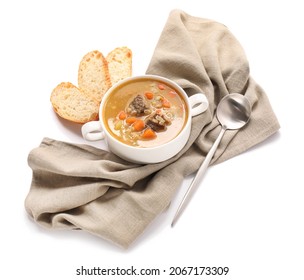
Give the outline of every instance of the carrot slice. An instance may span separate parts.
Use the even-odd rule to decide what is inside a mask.
[[[127,115],[124,111],[121,111],[118,115],[118,117],[121,121],[122,120],[126,119]]]
[[[166,87],[162,84],[158,84],[158,88],[161,90],[164,90],[165,88]]]
[[[177,93],[174,91],[172,90],[168,92],[168,95],[173,98],[174,97],[176,97]]]
[[[162,103],[163,105],[163,107],[168,108],[172,107],[171,106],[170,102],[166,99],[163,99]]]
[[[126,123],[130,125],[137,121],[137,118],[133,117],[129,117],[126,119]]]
[[[151,128],[147,128],[147,130],[146,128],[142,134],[142,137],[145,139],[152,139],[156,137],[156,134]]]
[[[146,93],[145,91],[145,96],[148,97],[146,98],[150,100],[153,99],[154,95],[152,92],[147,91]]]
[[[144,129],[145,125],[144,121],[139,119],[140,120],[136,120],[133,124],[133,127],[135,131],[140,131]]]

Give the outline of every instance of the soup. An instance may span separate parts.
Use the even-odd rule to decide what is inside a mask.
[[[132,81],[122,85],[114,90],[106,99],[103,109],[102,117],[107,130],[118,140],[128,145],[139,147],[151,147],[163,144],[171,140],[177,136],[183,128],[187,121],[188,115],[186,104],[182,96],[173,88],[165,83],[149,79],[141,79],[143,80]]]

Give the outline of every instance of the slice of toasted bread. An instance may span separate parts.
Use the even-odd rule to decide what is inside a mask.
[[[111,82],[107,62],[105,58],[101,52],[96,50],[88,53],[84,56],[79,65],[78,76],[78,85],[81,90],[86,94],[100,103],[104,94],[111,86]]]
[[[109,72],[112,85],[123,79],[131,76],[132,74],[132,51],[127,47],[118,47],[113,50],[107,55],[106,59],[108,63]]]
[[[52,91],[50,99],[53,107],[56,113],[63,118],[77,123],[85,123],[89,121],[98,120],[99,103],[93,99],[89,97],[73,84],[69,82],[62,82]]]

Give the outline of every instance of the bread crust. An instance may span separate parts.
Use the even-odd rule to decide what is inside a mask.
[[[113,85],[121,80],[131,76],[132,74],[132,61],[133,55],[131,49],[125,46],[121,47],[118,47],[113,50],[108,54],[106,58],[108,65],[111,81],[112,85]]]
[[[97,50],[95,50],[86,54],[82,59],[79,65],[78,76],[78,85],[81,90],[87,95],[95,100],[100,103],[103,96],[106,92],[111,86],[111,82],[110,77],[107,61],[101,52]]]
[[[54,88],[51,94],[50,100],[52,104],[54,111],[61,117],[65,119],[73,122],[82,124],[91,121],[98,120],[99,103],[89,97],[85,94],[77,87],[69,82],[62,82]]]

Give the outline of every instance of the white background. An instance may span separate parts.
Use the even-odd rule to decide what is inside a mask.
[[[137,268],[160,268],[163,274],[153,277],[130,277],[130,279],[226,279],[240,280],[247,279],[304,279],[304,250],[303,133],[303,109],[304,101],[303,78],[304,53],[303,33],[304,19],[301,1],[225,1],[168,1],[120,1],[116,0],[106,1],[80,0],[68,1],[20,1],[11,0],[0,2],[0,79],[1,104],[0,109],[1,131],[1,186],[0,190],[1,236],[0,252],[1,258],[0,275],[1,279],[123,279],[129,277],[115,276],[76,276],[76,269],[81,267],[128,268],[132,265]],[[133,52],[133,75],[144,74],[170,11],[177,8],[194,16],[212,19],[224,23],[239,40],[246,52],[251,68],[251,75],[265,89],[281,125],[279,133],[247,152],[224,163],[210,168],[191,202],[176,226],[172,229],[170,224],[179,201],[192,177],[186,178],[168,209],[156,219],[128,250],[123,250],[99,238],[84,232],[45,230],[31,221],[24,210],[24,200],[30,187],[31,171],[27,164],[27,157],[30,150],[38,146],[43,137],[78,143],[85,143],[80,134],[80,127],[59,119],[52,110],[49,98],[52,90],[59,82],[68,81],[77,84],[78,65],[83,55],[96,48],[106,54],[115,47],[127,45]],[[212,276],[168,276],[170,266],[227,266],[231,269],[227,276],[216,277]],[[100,142],[97,147],[105,148]]]

